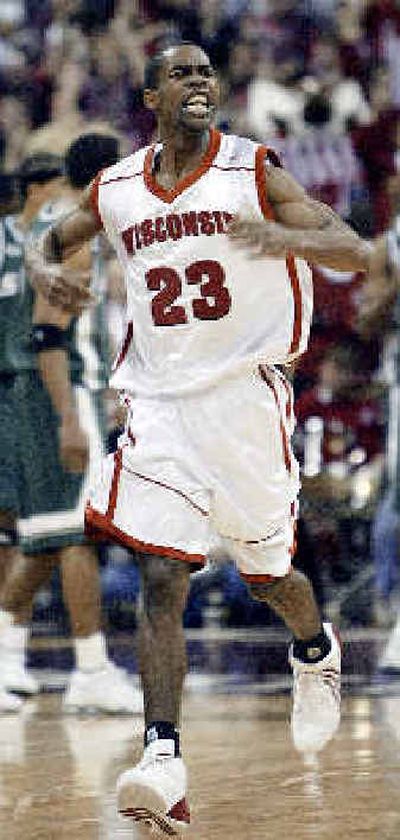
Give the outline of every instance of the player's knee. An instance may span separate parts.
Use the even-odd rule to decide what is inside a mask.
[[[181,614],[185,606],[188,589],[188,582],[189,578],[188,571],[182,562],[164,560],[164,558],[153,558],[143,569],[143,605],[147,615],[160,613],[167,614]]]
[[[271,577],[269,581],[265,581],[247,583],[248,590],[252,598],[255,600],[263,602],[268,602],[273,594],[279,588],[286,576],[282,577]]]

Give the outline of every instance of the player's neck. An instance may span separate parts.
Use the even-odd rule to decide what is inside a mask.
[[[157,180],[162,186],[169,187],[174,186],[177,182],[197,169],[202,159],[209,144],[210,134],[208,129],[201,134],[190,134],[180,135],[179,137],[173,136],[162,138],[162,149],[158,158],[158,164],[156,176]]]

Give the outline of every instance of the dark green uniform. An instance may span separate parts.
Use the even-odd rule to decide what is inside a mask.
[[[18,437],[18,406],[15,395],[15,369],[13,351],[18,334],[19,317],[24,283],[24,239],[14,216],[6,216],[0,220],[0,510],[14,513],[16,515],[19,509],[20,487],[20,474],[17,461]]]
[[[87,310],[78,318],[74,318],[67,332],[67,350],[72,384],[81,426],[88,436],[90,463],[88,474],[82,475],[65,471],[59,459],[59,420],[37,368],[37,358],[31,347],[30,334],[32,321],[33,293],[29,286],[25,285],[21,307],[21,336],[15,347],[15,364],[18,368],[15,391],[20,403],[20,458],[24,488],[19,526],[21,548],[28,554],[84,542],[83,522],[84,506],[91,475],[91,465],[104,455],[104,429],[101,417],[102,392],[107,382],[109,361],[104,316],[104,265],[101,240],[97,238],[93,243],[92,254],[93,288],[99,299],[99,304]],[[61,204],[45,206],[32,226],[30,234],[37,238],[66,209]]]

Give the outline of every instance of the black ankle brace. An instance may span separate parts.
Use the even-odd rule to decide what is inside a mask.
[[[175,747],[175,757],[180,757],[180,734],[173,723],[162,721],[153,721],[145,728],[144,743],[145,747],[156,740],[170,740],[174,741]]]
[[[305,663],[310,664],[316,663],[320,661],[328,655],[331,649],[331,640],[323,628],[321,632],[314,637],[307,640],[294,639],[293,646],[293,656]]]

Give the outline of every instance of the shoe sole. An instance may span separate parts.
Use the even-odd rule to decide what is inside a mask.
[[[188,827],[186,823],[181,823],[168,817],[165,813],[165,801],[154,789],[136,782],[134,785],[126,785],[123,790],[119,795],[120,801],[118,807],[119,814],[124,818],[140,824],[148,826],[151,831],[158,829],[167,837],[181,837]],[[134,807],[130,804],[133,800],[139,802],[140,800],[140,805]]]

